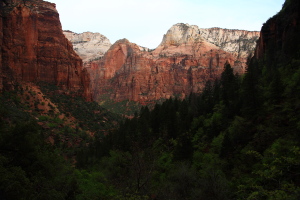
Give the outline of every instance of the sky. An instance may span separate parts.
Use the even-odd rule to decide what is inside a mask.
[[[156,48],[162,40],[163,36],[174,24],[181,23],[187,23],[191,25],[196,25],[200,28],[208,28],[217,27],[231,29],[237,29],[253,31],[260,31],[262,24],[281,10],[284,0],[83,0],[46,0],[55,4],[60,15],[60,19],[64,30],[69,30],[78,33],[87,32],[87,31],[100,33],[104,35],[113,43],[117,40],[125,38],[132,42],[145,47],[152,48]]]

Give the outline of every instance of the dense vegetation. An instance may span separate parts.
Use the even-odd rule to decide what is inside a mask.
[[[46,144],[44,130],[38,125],[36,120],[27,112],[25,112],[26,108],[21,103],[15,92],[1,94],[0,100],[0,148],[0,199],[63,199],[67,196],[73,196],[76,189],[75,178],[69,175],[73,173],[71,165],[66,162],[58,153],[53,146]]]
[[[8,200],[17,199],[91,199],[92,196],[100,197],[118,196],[118,192],[103,182],[104,178],[98,173],[89,174],[82,170],[78,170],[73,166],[76,162],[75,155],[80,153],[90,143],[94,143],[104,136],[114,126],[118,123],[119,117],[108,112],[93,102],[86,102],[81,98],[60,94],[57,87],[49,85],[40,84],[45,93],[36,92],[27,86],[15,85],[15,91],[3,92],[0,97],[0,199]],[[54,104],[45,105],[45,98],[44,94],[48,94]],[[39,108],[46,108],[48,105],[51,109],[47,111]],[[74,118],[74,122],[68,120],[68,118]],[[54,105],[58,105],[59,109],[55,108]],[[90,197],[85,197],[87,192]],[[94,134],[94,138],[89,136]],[[93,191],[90,185],[94,187]]]
[[[78,127],[87,131],[91,131],[97,135],[103,135],[109,130],[115,127],[115,126],[121,118],[116,114],[114,114],[106,109],[100,106],[95,102],[89,102],[85,101],[82,97],[76,96],[71,94],[67,95],[60,92],[58,86],[52,85],[45,83],[38,83],[43,93],[51,99],[51,102],[55,103],[60,111],[66,114],[67,117],[72,116],[78,120]]]
[[[300,195],[300,160],[299,111],[300,99],[298,86],[300,57],[290,62],[288,66],[279,64],[270,68],[266,74],[267,67],[259,63],[252,63],[243,77],[235,76],[230,65],[226,65],[221,78],[213,83],[208,82],[203,93],[199,95],[192,95],[186,100],[170,99],[161,104],[157,104],[151,112],[147,107],[142,108],[139,115],[121,124],[119,129],[105,138],[104,142],[110,155],[104,155],[87,151],[83,157],[91,157],[90,161],[79,159],[78,166],[93,172],[102,172],[110,183],[125,194],[138,194],[159,199],[299,199]]]

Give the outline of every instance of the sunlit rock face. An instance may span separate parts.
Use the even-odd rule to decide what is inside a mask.
[[[180,23],[173,25],[164,36],[163,40],[160,46],[172,46],[170,45],[178,46],[183,44],[187,44],[196,43],[200,41],[205,41],[214,45],[223,50],[232,54],[238,60],[242,62],[244,67],[247,61],[247,60],[252,54],[256,46],[256,42],[259,38],[260,32],[256,31],[235,30],[229,29],[214,28],[204,29],[198,27],[198,26]]]
[[[226,62],[230,63],[236,73],[244,73],[246,69],[246,65],[248,58],[252,56],[260,32],[224,29],[218,28],[202,29],[197,26],[187,24],[179,23],[172,26],[163,37],[161,44],[154,50],[139,46],[130,42],[126,39],[119,40],[115,44],[111,46],[108,40],[100,34],[86,33],[80,34],[76,34],[69,31],[65,32],[66,37],[72,42],[76,51],[84,60],[84,66],[90,74],[92,95],[95,100],[100,101],[111,99],[117,101],[130,100],[137,101],[143,104],[157,100],[176,96],[183,98],[192,92],[197,93],[201,92],[207,80],[214,80],[219,77]],[[86,52],[91,52],[88,57]],[[105,52],[104,56],[101,55]]]
[[[63,32],[66,37],[73,45],[74,49],[79,56],[81,57],[84,63],[89,62],[93,60],[100,59],[111,46],[111,44],[108,38],[103,35],[99,33],[85,32],[80,34],[69,31],[65,31]]]
[[[247,59],[253,51],[255,47],[259,32],[252,32],[214,28],[210,29],[200,29],[196,26],[181,23],[172,26],[164,36],[162,42],[156,49],[152,50],[144,48],[132,43],[125,39],[117,41],[106,53],[102,59],[85,64],[91,76],[92,93],[95,100],[102,101],[108,98],[118,101],[127,100],[137,101],[144,104],[157,100],[176,96],[183,98],[192,92],[197,93],[201,92],[207,80],[214,80],[219,77],[226,62],[230,63],[237,73],[245,73]]]
[[[64,90],[83,95],[90,100],[91,97],[89,87],[89,75],[83,68],[81,59],[75,52],[71,43],[64,36],[58,14],[55,4],[40,0],[32,1],[27,1],[15,0],[11,3],[5,4],[1,1],[2,7],[0,26],[0,42],[1,68],[2,88],[7,89],[12,89],[17,82],[27,81],[28,82],[45,82],[55,84],[59,86]]]
[[[232,29],[211,28],[209,29],[200,29],[200,33],[204,39],[205,39],[209,42],[214,44],[219,47],[225,51],[229,52],[236,56],[238,58],[242,58],[247,59],[249,55],[251,55],[253,52],[256,46],[256,42],[259,38],[260,32],[258,31],[233,30]]]

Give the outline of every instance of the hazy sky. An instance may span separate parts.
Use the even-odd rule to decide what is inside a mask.
[[[94,32],[98,32],[104,35],[113,43],[119,39],[126,38],[130,41],[142,46],[153,48],[157,47],[161,41],[163,36],[171,26],[177,23],[187,23],[191,25],[196,25],[201,28],[222,27],[220,28],[251,30],[260,30],[263,23],[268,19],[280,11],[284,0],[83,0],[46,0],[50,2],[56,3],[57,9],[60,15],[60,19],[64,30],[70,30],[77,33],[89,31]]]

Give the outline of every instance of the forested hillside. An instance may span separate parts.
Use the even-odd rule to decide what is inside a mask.
[[[44,83],[40,83],[38,87],[33,84],[15,85],[15,90],[3,92],[0,97],[0,198],[5,200],[30,199],[87,199],[80,197],[85,193],[87,188],[82,188],[81,184],[86,185],[86,182],[81,171],[75,168],[76,162],[76,155],[84,149],[91,143],[94,143],[105,135],[118,124],[120,117],[112,114],[104,109],[94,102],[86,102],[83,98],[62,94],[57,86]],[[102,183],[98,183],[103,189],[96,192],[102,195],[111,189]],[[117,190],[113,194],[118,195]]]

